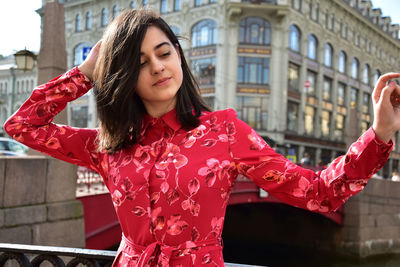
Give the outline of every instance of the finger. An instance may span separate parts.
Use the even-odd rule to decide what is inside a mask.
[[[385,87],[387,82],[392,79],[400,77],[400,73],[396,73],[392,72],[391,73],[387,73],[383,75],[380,76],[375,86],[373,93],[373,97],[375,101],[376,104],[379,100],[382,89]]]
[[[397,87],[396,83],[392,81],[391,83],[384,87],[381,91],[381,96],[378,102],[378,104],[385,104],[385,105],[390,103],[391,94],[395,91]]]

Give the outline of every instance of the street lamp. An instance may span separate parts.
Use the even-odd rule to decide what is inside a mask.
[[[10,116],[14,113],[15,85],[16,79],[15,70],[31,71],[33,69],[36,58],[36,55],[32,52],[28,50],[24,49],[19,51],[14,54],[15,62],[17,66],[17,68],[12,67],[11,66],[10,71],[12,78],[12,86],[11,99]]]
[[[28,50],[24,49],[19,51],[14,54],[16,65],[17,63],[17,69],[25,71],[29,71],[33,69],[36,58],[36,55],[32,52]]]

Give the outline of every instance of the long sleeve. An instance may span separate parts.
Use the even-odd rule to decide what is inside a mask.
[[[104,161],[105,154],[97,152],[96,142],[97,130],[93,129],[76,128],[52,123],[53,118],[66,107],[67,103],[85,94],[93,86],[88,78],[75,67],[64,74],[57,77],[45,84],[41,85],[34,89],[29,99],[21,106],[17,112],[8,119],[4,125],[5,131],[14,139],[34,149],[61,160],[74,164],[85,166],[98,172],[104,174],[105,166]]]
[[[326,212],[333,211],[343,204],[348,198],[362,190],[371,176],[375,173],[384,165],[388,158],[393,145],[392,141],[387,144],[378,139],[372,128],[365,132],[349,149],[346,155],[337,158],[324,170],[316,173],[310,170],[301,168],[274,151],[251,127],[238,119],[234,111],[230,109],[226,126],[230,142],[230,152],[239,172],[253,181],[262,188],[279,199],[291,205],[313,211]]]

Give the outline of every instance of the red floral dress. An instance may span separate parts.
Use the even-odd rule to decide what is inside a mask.
[[[376,137],[374,131],[370,129],[352,145],[346,155],[336,159],[323,171],[316,173],[302,168],[289,161],[269,147],[255,131],[237,118],[234,110],[226,110],[202,113],[199,127],[189,131],[182,129],[173,110],[160,118],[145,117],[140,141],[133,146],[112,154],[97,151],[96,146],[97,129],[84,129],[52,124],[53,117],[65,107],[67,103],[83,95],[92,87],[91,82],[75,67],[63,75],[35,89],[31,96],[5,124],[5,130],[15,139],[39,151],[68,162],[88,167],[101,174],[110,192],[123,232],[123,238],[113,266],[224,266],[221,239],[226,206],[236,177],[241,174],[254,181],[257,185],[288,204],[312,211],[329,212],[339,207],[351,196],[362,190],[371,176],[385,164],[393,145],[384,143]]]

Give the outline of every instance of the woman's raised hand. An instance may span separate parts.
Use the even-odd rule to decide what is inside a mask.
[[[101,44],[101,40],[99,40],[91,50],[88,56],[87,57],[78,67],[79,70],[92,81],[93,81],[93,73],[96,63],[98,57]]]
[[[399,110],[400,103],[396,103],[396,96],[400,96],[400,86],[394,81],[390,81],[393,79],[400,78],[400,73],[388,73],[381,76],[378,80],[376,84],[372,95],[374,112],[374,117],[373,128],[377,136],[384,142],[388,142],[400,128],[400,108]]]

